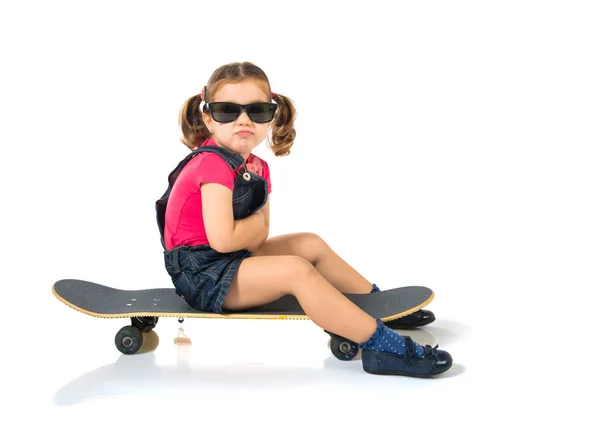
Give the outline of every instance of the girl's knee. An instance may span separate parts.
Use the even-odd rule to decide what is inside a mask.
[[[296,290],[305,288],[311,285],[306,282],[320,275],[314,266],[310,262],[303,258],[298,256],[290,256],[289,279],[292,288],[292,292],[295,292]]]
[[[321,238],[318,234],[310,232],[306,232],[304,235],[305,241],[307,245],[308,246],[314,249],[321,249],[325,247],[329,247],[328,245],[323,238]]]
[[[297,278],[308,277],[313,275],[318,272],[314,266],[310,262],[304,258],[299,256],[289,256],[289,268],[291,276]]]
[[[312,266],[316,266],[323,257],[331,250],[328,244],[317,234],[309,232],[306,232],[301,235],[303,240],[299,243],[299,247],[300,255],[308,260]]]

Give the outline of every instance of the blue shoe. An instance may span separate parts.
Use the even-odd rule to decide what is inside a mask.
[[[432,347],[429,345],[424,346],[425,352],[424,357],[417,357],[414,352],[414,342],[409,336],[403,336],[406,342],[407,352],[406,356],[369,349],[362,349],[362,362],[364,371],[371,374],[388,375],[402,375],[416,377],[432,377],[446,371],[452,366],[453,362],[451,355],[447,351],[437,350],[438,346]]]
[[[434,314],[430,311],[426,310],[419,310],[406,316],[395,319],[388,321],[384,321],[385,325],[392,329],[409,329],[423,326],[427,325],[431,323],[436,319]]]

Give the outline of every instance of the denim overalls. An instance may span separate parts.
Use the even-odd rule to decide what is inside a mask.
[[[245,249],[227,253],[220,253],[208,245],[194,246],[180,246],[167,251],[164,239],[165,213],[168,199],[172,188],[183,167],[193,158],[202,152],[215,153],[223,158],[230,168],[238,173],[235,179],[232,204],[234,220],[246,218],[264,206],[268,196],[268,186],[263,178],[249,171],[243,165],[243,157],[218,146],[207,145],[196,149],[180,162],[168,177],[169,186],[164,194],[156,203],[157,220],[164,252],[165,267],[173,282],[176,292],[192,307],[198,310],[223,314],[222,305],[233,277],[243,259],[251,256],[252,252]],[[203,202],[203,206],[210,205]]]

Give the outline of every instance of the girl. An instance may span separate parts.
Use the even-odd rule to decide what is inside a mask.
[[[200,94],[190,97],[182,107],[179,120],[183,135],[181,141],[192,151],[169,176],[170,187],[157,205],[164,208],[164,218],[158,215],[166,268],[178,293],[195,309],[220,313],[245,309],[271,302],[287,294],[295,296],[310,319],[321,328],[359,343],[362,350],[363,369],[370,373],[428,377],[449,370],[453,359],[447,352],[415,343],[408,337],[399,335],[377,318],[371,317],[341,293],[366,293],[379,290],[345,262],[317,235],[310,233],[296,233],[268,239],[270,219],[269,212],[270,174],[267,162],[251,153],[265,138],[270,129],[269,146],[276,156],[288,156],[295,138],[294,122],[296,111],[291,100],[283,95],[272,93],[269,80],[263,70],[249,62],[227,64],[215,70]],[[429,324],[435,319],[429,311],[420,311],[408,317],[389,323],[399,328]]]

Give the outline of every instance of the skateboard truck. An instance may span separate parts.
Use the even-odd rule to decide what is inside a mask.
[[[180,327],[178,336],[174,339],[174,344],[191,344],[191,340],[187,337],[186,337],[184,333],[183,334],[184,329]],[[180,336],[183,335],[182,337]]]

